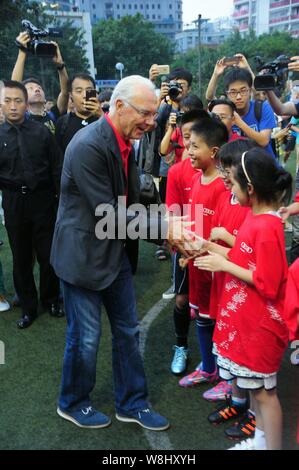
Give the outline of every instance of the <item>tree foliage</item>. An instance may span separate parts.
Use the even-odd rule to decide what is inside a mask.
[[[17,47],[14,42],[17,36],[22,29],[21,20],[28,19],[34,24],[40,27],[55,26],[62,27],[63,31],[63,38],[46,38],[46,40],[55,40],[59,45],[63,59],[66,64],[69,77],[76,72],[86,72],[88,69],[88,62],[85,56],[84,51],[85,43],[83,39],[83,31],[73,27],[71,21],[64,22],[63,25],[55,18],[46,15],[40,4],[25,0],[0,0],[0,77],[8,79],[11,75],[18,53]],[[54,97],[58,95],[59,89],[59,82],[57,72],[51,59],[45,58],[41,59],[30,54],[28,54],[26,61],[24,78],[35,77],[41,80],[48,95]]]
[[[100,20],[98,24],[93,28],[93,37],[94,55],[98,78],[103,79],[108,79],[119,78],[118,72],[115,69],[115,64],[119,62],[123,63],[125,67],[124,71],[124,75],[137,74],[148,76],[148,72],[150,67],[153,63],[168,64],[172,61],[173,55],[174,45],[164,36],[156,32],[152,24],[144,20],[141,14],[134,16],[126,16],[118,20],[111,19],[107,20]]]
[[[278,56],[283,54],[289,57],[299,54],[299,39],[291,37],[289,33],[285,32],[277,32],[270,34],[264,34],[258,37],[252,31],[244,37],[237,31],[232,34],[225,42],[217,47],[213,48],[202,46],[201,51],[201,67],[202,95],[204,96],[210,78],[213,72],[216,61],[225,56],[232,56],[237,53],[244,54],[255,73],[256,71],[254,58],[259,55],[264,62],[272,61]],[[185,53],[177,55],[172,66],[178,66],[182,65],[187,67],[194,75],[194,83],[193,88],[196,93],[198,90],[198,49],[191,49]],[[221,89],[222,82],[220,82],[219,91],[225,91]]]

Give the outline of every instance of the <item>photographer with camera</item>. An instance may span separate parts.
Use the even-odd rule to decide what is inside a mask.
[[[213,74],[208,85],[206,92],[206,99],[208,102],[216,99],[216,92],[218,84],[220,78],[229,67],[238,67],[249,71],[254,81],[255,76],[246,58],[243,54],[238,53],[231,57],[224,57],[216,62]]]
[[[42,43],[51,45],[53,49],[47,51],[52,54],[55,53],[52,57],[53,62],[56,66],[59,77],[60,89],[61,90],[57,99],[57,103],[48,114],[45,110],[45,93],[40,83],[37,79],[33,78],[28,79],[23,82],[28,92],[28,102],[29,118],[38,120],[45,123],[51,119],[54,123],[58,117],[67,111],[68,99],[68,88],[67,90],[68,77],[66,69],[58,44],[52,41],[49,43]],[[29,30],[20,33],[16,39],[16,42],[19,48],[19,52],[12,74],[11,79],[17,81],[22,82],[23,80],[25,64],[27,56],[30,52],[34,52],[32,49],[32,37]],[[38,49],[35,49],[35,54],[38,56]]]
[[[94,122],[99,119],[103,113],[100,103],[97,96],[95,81],[90,75],[83,73],[78,73],[69,80],[68,87],[70,98],[74,105],[74,112],[67,113],[59,118],[56,125],[56,139],[63,153],[65,152],[67,146],[75,134],[81,129]]]

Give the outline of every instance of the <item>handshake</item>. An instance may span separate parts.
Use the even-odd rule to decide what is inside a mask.
[[[183,217],[169,216],[167,220],[168,222],[168,228],[167,239],[170,245],[181,253],[184,257],[180,259],[180,265],[183,270],[186,267],[190,260],[194,259],[208,252],[210,243],[201,237],[197,235],[194,231],[190,230],[195,223],[186,220],[187,216]]]

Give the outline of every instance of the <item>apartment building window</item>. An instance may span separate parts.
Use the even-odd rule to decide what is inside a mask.
[[[155,14],[153,14],[152,17],[152,19],[156,19]]]
[[[150,18],[148,14],[146,15],[146,19],[149,19]]]
[[[92,7],[94,9],[96,9],[96,6],[93,2]]]
[[[129,10],[131,10],[131,4],[128,5]]]
[[[124,5],[123,3],[123,9],[127,8],[126,7],[125,3]]]
[[[143,9],[143,4],[141,4],[140,7],[140,9]]]
[[[155,9],[155,5],[153,3],[152,5],[152,9]]]
[[[118,4],[116,6],[118,10],[120,7],[120,5]]]
[[[135,11],[136,10],[138,9],[138,5],[136,3],[134,6]]]
[[[169,9],[172,9],[172,4],[169,4]]]
[[[160,4],[158,4],[157,7],[157,9],[161,10],[160,9]]]
[[[149,9],[149,4],[146,4],[146,9]]]

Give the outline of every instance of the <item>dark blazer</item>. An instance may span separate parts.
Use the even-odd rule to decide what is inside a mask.
[[[51,256],[51,263],[58,277],[76,286],[98,291],[106,288],[114,281],[120,270],[122,258],[126,249],[134,272],[136,268],[138,253],[138,241],[124,240],[99,240],[95,234],[95,228],[99,218],[95,216],[96,207],[100,204],[109,204],[117,208],[117,200],[118,196],[128,195],[128,205],[139,201],[139,180],[137,174],[137,169],[133,153],[129,157],[127,181],[118,144],[113,130],[106,120],[103,118],[76,133],[66,150],[61,182],[61,192],[58,213],[53,240]]]

